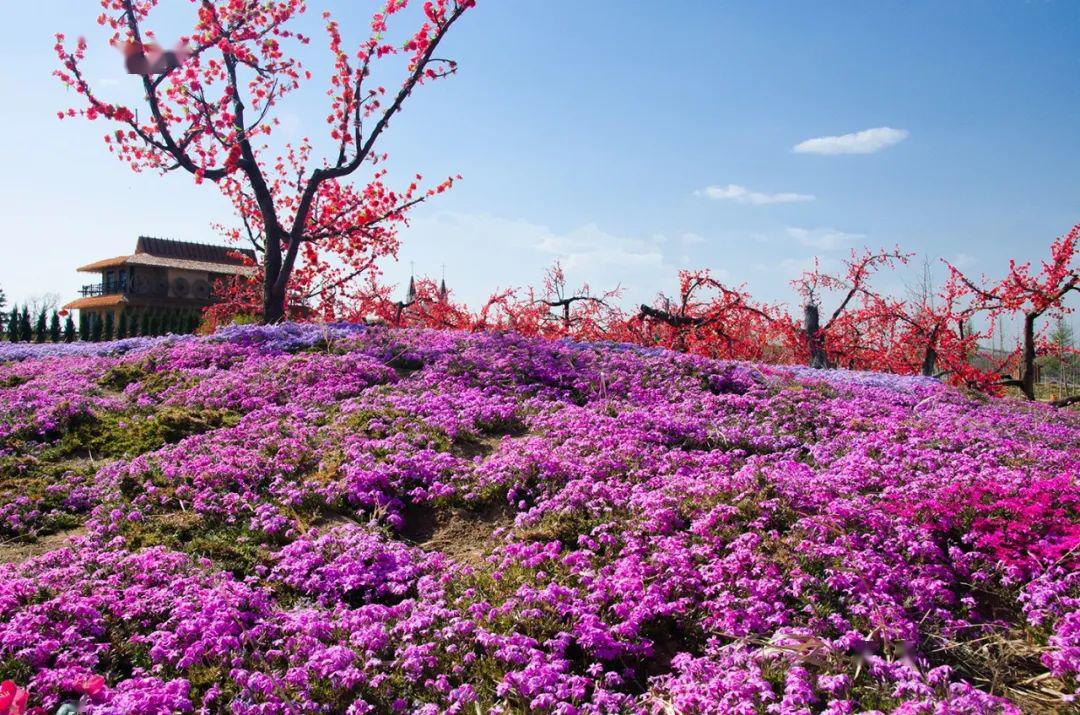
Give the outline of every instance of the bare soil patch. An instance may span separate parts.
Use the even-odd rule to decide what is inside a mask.
[[[15,563],[20,563],[34,557],[65,546],[68,540],[86,533],[85,527],[80,526],[75,528],[60,531],[38,537],[21,537],[0,542],[0,564]]]
[[[409,505],[404,512],[405,525],[401,532],[403,538],[427,550],[438,551],[458,562],[479,565],[499,541],[493,536],[495,531],[501,528],[507,529],[513,526],[515,513],[509,504],[500,502],[485,505],[476,509],[453,507],[435,507],[426,504]]]
[[[451,451],[457,456],[468,459],[485,458],[493,453],[501,444],[503,437],[489,435],[471,436],[467,438],[460,438],[454,441]]]

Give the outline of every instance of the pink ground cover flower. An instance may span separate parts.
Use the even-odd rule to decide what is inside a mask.
[[[1026,643],[1026,675],[1054,685],[1065,708],[1080,675],[1080,489],[1080,416],[1047,408],[972,398],[933,380],[717,362],[658,350],[525,339],[520,336],[338,326],[282,326],[227,329],[207,338],[141,340],[116,349],[17,351],[0,368],[0,464],[42,492],[0,492],[0,528],[19,538],[80,520],[86,534],[63,547],[0,568],[0,677],[26,685],[26,706],[50,709],[84,698],[86,712],[379,713],[855,713],[1016,713],[1015,695],[976,675],[994,664],[953,658],[948,648],[994,640]],[[68,445],[81,419],[139,447],[95,462]],[[56,474],[58,459],[79,469]]]
[[[23,715],[26,711],[28,699],[28,693],[25,689],[19,688],[12,680],[6,680],[0,683],[0,714],[7,715]]]

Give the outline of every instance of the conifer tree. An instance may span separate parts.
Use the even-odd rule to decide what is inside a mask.
[[[126,311],[121,312],[117,327],[116,338],[119,339],[123,339],[127,337],[128,329],[128,316]]]
[[[80,311],[79,328],[79,339],[84,342],[90,340],[90,324],[88,316],[85,312]]]
[[[66,317],[65,321],[63,338],[64,336],[64,342],[69,343],[74,342],[76,333],[75,325],[70,313]]]
[[[37,318],[35,328],[35,341],[38,343],[44,343],[47,335],[47,315],[45,309],[42,309]]]
[[[60,340],[61,331],[60,318],[58,312],[54,310],[50,319],[49,335],[50,339],[53,343],[58,343]]]
[[[91,314],[89,319],[90,323],[90,339],[94,342],[100,342],[102,339],[102,320],[98,314]]]
[[[33,338],[33,334],[28,306],[24,306],[20,315],[20,340],[23,342],[31,342]]]
[[[17,306],[13,306],[10,315],[8,316],[7,333],[9,341],[13,343],[18,342],[20,337],[19,324],[19,312]]]
[[[114,331],[114,314],[110,311],[105,314],[103,333],[104,340],[112,340]]]
[[[145,336],[152,336],[152,317],[149,309],[144,309],[141,316],[141,320],[140,335]]]

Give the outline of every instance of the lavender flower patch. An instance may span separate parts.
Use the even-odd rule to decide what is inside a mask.
[[[1071,412],[974,398],[931,380],[717,362],[663,351],[533,340],[514,336],[343,326],[234,327],[205,338],[167,338],[91,346],[24,346],[0,355],[0,552],[50,534],[58,547],[28,558],[14,553],[0,564],[0,679],[42,713],[79,700],[90,713],[224,712],[237,713],[1006,713],[1067,711],[1080,695],[1080,417]]]

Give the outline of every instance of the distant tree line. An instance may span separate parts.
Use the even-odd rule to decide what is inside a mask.
[[[34,318],[28,306],[24,305],[21,309],[16,305],[9,311],[4,311],[0,302],[0,315],[2,315],[3,331],[10,342],[28,342],[44,343],[73,342],[76,338],[75,326],[71,316],[64,311],[63,321],[59,311],[41,309]]]
[[[0,329],[8,341],[30,343],[89,341],[115,340],[140,336],[159,336],[167,334],[185,334],[195,332],[201,321],[201,313],[196,309],[152,309],[120,312],[118,317],[110,311],[102,315],[94,313],[80,313],[78,327],[69,312],[42,309],[33,317],[28,306],[13,306],[10,311],[5,310],[4,296],[0,290]]]

